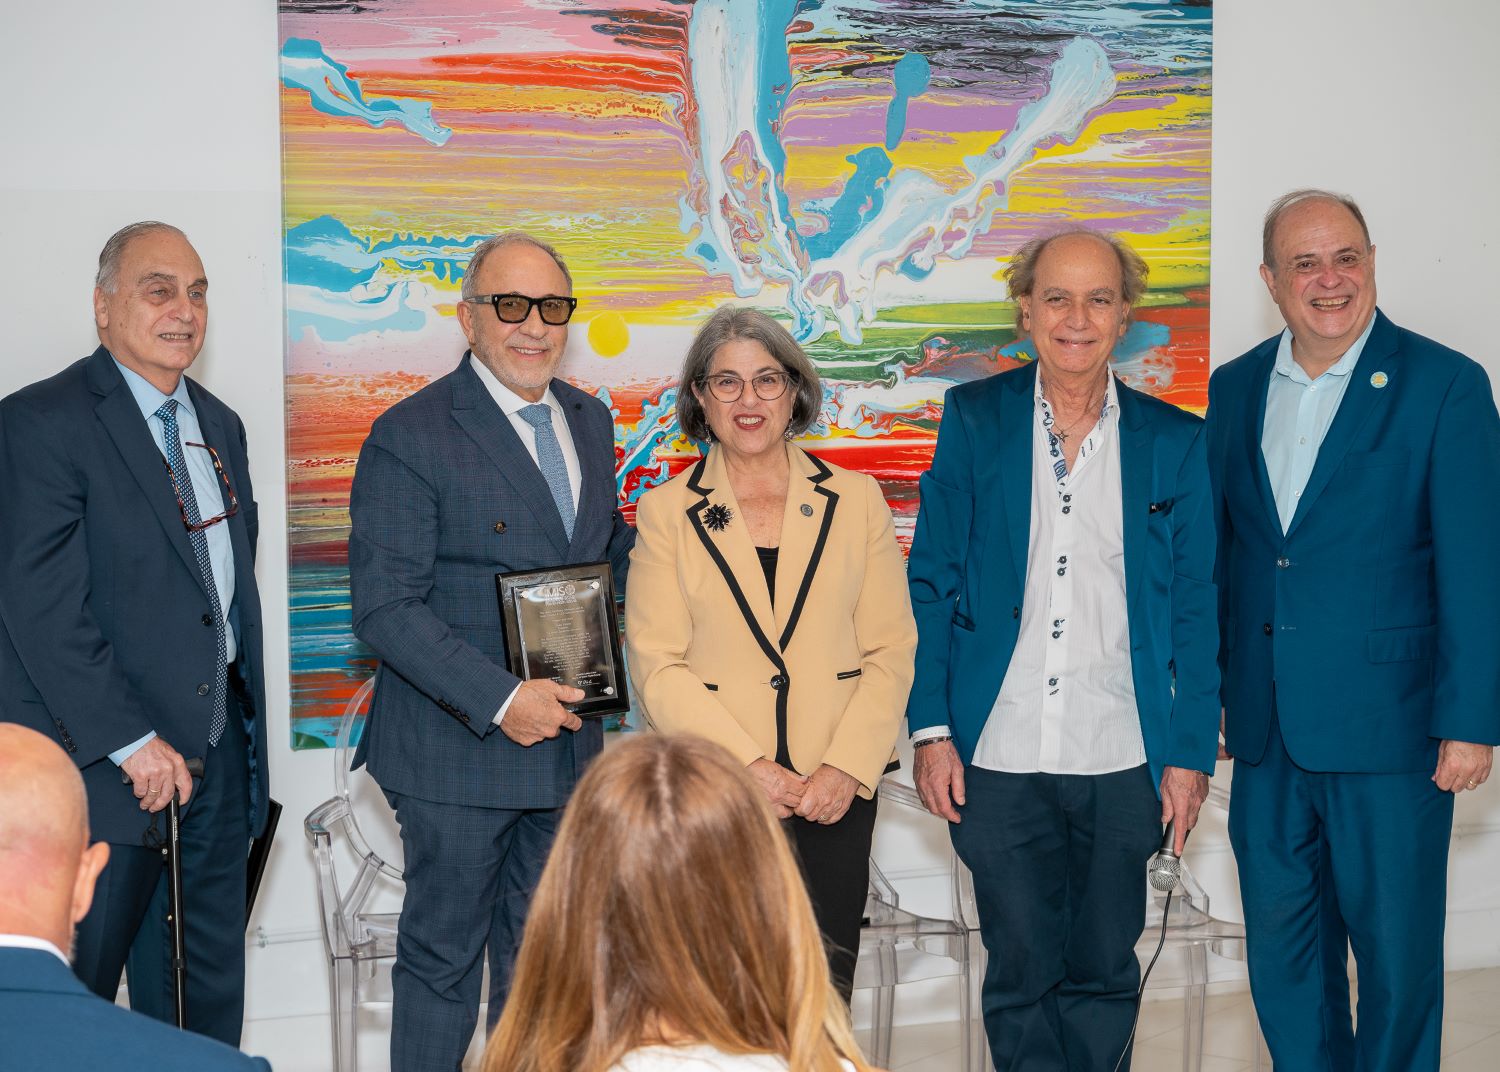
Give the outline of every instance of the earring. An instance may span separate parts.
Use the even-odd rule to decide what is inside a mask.
[[[790,441],[795,438],[796,434],[790,421],[783,434],[783,440]]]

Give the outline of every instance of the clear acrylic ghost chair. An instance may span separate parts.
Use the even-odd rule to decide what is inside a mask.
[[[384,798],[366,773],[349,771],[354,749],[350,742],[363,722],[374,678],[365,681],[346,705],[336,736],[334,764],[335,795],[309,812],[304,822],[305,833],[314,848],[321,927],[330,964],[330,1008],[334,1063],[337,1072],[352,1072],[359,1067],[357,1010],[389,1004],[389,973],[395,957],[398,912],[371,911],[376,892],[402,882],[402,869],[372,848],[367,834],[383,835],[380,843],[396,845],[393,820]],[[351,856],[359,861],[347,886],[340,883],[335,858]],[[342,839],[348,849],[334,847]]]
[[[1147,989],[1180,986],[1183,990],[1183,1072],[1197,1072],[1201,1069],[1209,953],[1241,962],[1245,956],[1244,925],[1216,919],[1209,912],[1209,899],[1184,862],[1179,888],[1173,896],[1162,956],[1169,964],[1175,959],[1181,966],[1181,975],[1169,975],[1160,960],[1148,980]],[[980,993],[988,955],[981,943],[972,875],[955,854],[951,857],[955,921],[963,921],[968,933],[970,992],[960,1012],[966,1036],[966,1054],[978,1051],[978,1061],[964,1066],[976,1072],[993,1068],[983,1027]],[[1160,941],[1165,896],[1148,888],[1147,923],[1136,948],[1144,969]],[[913,787],[888,777],[881,782],[881,797],[925,812]],[[1261,1072],[1263,1048],[1257,1022],[1252,1015],[1253,1070]],[[1229,793],[1213,784],[1206,806],[1228,811]]]
[[[903,983],[946,977],[958,977],[960,989],[961,1072],[981,1072],[990,1065],[981,1015],[980,990],[983,974],[983,953],[970,883],[966,903],[959,885],[955,882],[952,919],[926,917],[901,908],[897,892],[872,859],[870,863],[870,886],[854,983],[855,989],[874,989],[870,1058],[877,1067],[889,1067],[896,986]],[[888,778],[881,783],[881,796],[922,810],[912,787]]]

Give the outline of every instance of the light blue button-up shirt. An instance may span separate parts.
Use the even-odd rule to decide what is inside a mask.
[[[1293,358],[1291,329],[1283,331],[1269,383],[1261,446],[1283,533],[1289,528],[1317,458],[1318,452],[1348,387],[1352,373],[1373,328],[1374,317],[1342,357],[1314,380]]]
[[[172,395],[166,395],[138,374],[115,360],[116,365],[142,413],[156,445],[165,458],[164,427],[156,412],[169,397],[178,401],[177,422],[182,442],[206,442],[186,386],[186,379],[182,377]],[[220,606],[224,613],[227,660],[231,665],[237,657],[237,643],[228,612],[233,600],[235,588],[233,554],[227,523],[218,523],[205,530],[209,557]],[[201,517],[217,516],[225,510],[221,483],[207,449],[183,446],[183,452]],[[109,755],[118,765],[157,735],[153,732]],[[161,478],[167,479],[164,466]]]

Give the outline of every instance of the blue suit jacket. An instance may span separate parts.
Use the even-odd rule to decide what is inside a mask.
[[[1035,364],[949,390],[931,469],[920,481],[921,505],[909,561],[909,578],[919,637],[908,716],[909,730],[950,724],[960,756],[969,763],[1003,681],[1018,636],[1030,536]],[[1134,685],[1145,747],[1155,784],[1159,785],[1164,765],[1213,772],[1219,719],[1215,595],[1212,582],[1214,538],[1201,419],[1122,385],[1118,389],[1127,609]]]
[[[519,680],[506,670],[495,573],[610,560],[621,592],[634,533],[617,510],[612,416],[602,401],[558,379],[550,384],[566,415],[580,465],[581,486],[573,538],[569,541],[545,479],[508,420],[485,388],[466,356],[455,370],[390,408],[374,424],[360,455],[351,493],[350,571],[354,632],[382,658],[367,726],[357,754],[385,790],[440,802],[498,808],[548,808],[562,805],[588,759],[602,748],[602,724],[586,719],[582,729],[522,749],[490,721]]]
[[[210,601],[162,456],[123,377],[102,346],[89,357],[0,401],[0,717],[46,733],[67,750],[84,775],[94,838],[138,845],[149,820],[108,755],[153,730],[185,756],[206,756],[217,648]],[[219,454],[241,509],[227,524],[234,558],[235,598],[229,611],[236,633],[240,671],[250,690],[255,714],[246,731],[252,745],[251,832],[261,832],[266,814],[266,729],[261,611],[253,567],[258,525],[242,423],[234,411],[190,379],[187,386],[206,440]]]
[[[1260,445],[1278,335],[1216,371],[1210,383],[1209,441],[1220,534],[1219,571],[1223,629],[1223,687],[1227,749],[1238,759],[1256,763],[1263,755],[1274,705],[1287,752],[1299,766],[1316,771],[1415,771],[1433,768],[1440,738],[1500,744],[1500,558],[1493,545],[1500,526],[1500,425],[1488,377],[1477,363],[1420,335],[1398,328],[1379,312],[1287,532],[1283,535]]]
[[[265,1059],[249,1057],[221,1043],[116,1006],[92,993],[50,952],[19,948],[0,948],[0,1067],[7,1072],[56,1072],[67,1069],[106,1068],[152,1069],[161,1072],[271,1072]]]

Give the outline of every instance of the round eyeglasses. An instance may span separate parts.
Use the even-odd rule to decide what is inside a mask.
[[[701,386],[706,386],[713,397],[722,403],[733,403],[742,397],[746,381],[735,373],[721,373],[707,376],[699,381]],[[764,401],[772,401],[780,398],[791,384],[797,382],[794,375],[784,371],[758,374],[750,380],[755,396]]]
[[[470,296],[463,301],[474,304],[489,304],[494,308],[497,318],[504,323],[519,324],[527,320],[533,308],[538,309],[543,323],[552,326],[567,325],[577,306],[577,299],[570,297],[551,295],[535,298],[516,293]]]

